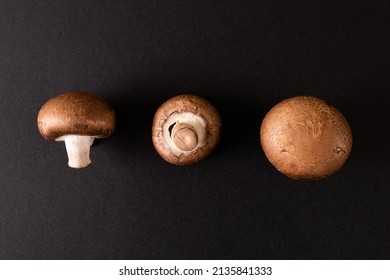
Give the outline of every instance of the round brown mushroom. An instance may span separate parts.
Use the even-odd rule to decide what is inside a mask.
[[[155,149],[161,157],[172,164],[181,165],[186,165],[195,163],[206,157],[217,145],[220,139],[221,127],[221,119],[216,109],[206,100],[198,96],[190,95],[186,94],[177,96],[170,99],[161,105],[155,114],[152,127],[152,138]]]
[[[281,101],[269,111],[263,120],[260,131],[260,138],[262,147],[268,160],[281,172],[291,178],[301,180],[311,180],[322,179],[338,171],[343,165],[347,159],[351,151],[352,145],[352,133],[349,124],[342,114],[334,107],[322,100],[311,96],[298,96]]]
[[[95,138],[104,138],[108,137],[113,133],[115,126],[115,115],[112,107],[101,98],[90,93],[78,92],[68,92],[55,97],[51,99],[43,105],[38,114],[38,128],[42,136],[48,140],[61,141],[65,141],[66,148],[69,160],[68,165],[73,168],[84,168],[91,164],[90,156],[90,148]]]

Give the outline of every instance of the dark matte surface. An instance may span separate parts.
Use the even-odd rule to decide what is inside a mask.
[[[11,259],[250,259],[373,259],[390,257],[390,201],[389,142],[390,34],[388,1],[270,1],[251,1],[178,1],[0,1],[0,8],[0,184],[0,259]],[[301,94],[312,95],[326,99],[340,109],[349,121],[354,134],[354,145],[350,159],[339,173],[322,181],[312,182],[294,181],[280,174],[267,162],[259,143],[259,127],[265,112],[282,99]],[[92,149],[92,166],[84,171],[68,168],[64,144],[44,140],[37,131],[36,119],[39,108],[51,97],[70,89],[94,92],[109,101],[117,112],[118,126],[113,137],[97,142]],[[225,125],[222,142],[210,157],[196,165],[185,167],[173,166],[162,160],[153,149],[150,132],[154,112],[166,99],[181,93],[198,94],[210,100],[220,112]]]

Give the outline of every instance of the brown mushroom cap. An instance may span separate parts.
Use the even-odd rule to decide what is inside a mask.
[[[112,107],[101,98],[90,93],[76,92],[70,92],[62,94],[51,99],[40,109],[38,116],[38,128],[43,137],[50,140],[55,140],[64,135],[75,135],[94,136],[97,138],[104,138],[109,136],[113,133],[115,126],[115,115]]]
[[[352,145],[352,133],[349,124],[342,114],[334,107],[322,100],[314,97],[306,96],[300,96],[287,99],[279,103],[270,110],[265,117],[262,123],[260,131],[260,138],[262,147],[269,161],[281,172],[294,179],[307,180],[312,180],[324,178],[338,171],[343,165],[347,159],[351,151]]]
[[[152,127],[152,139],[155,149],[161,157],[172,164],[181,165],[185,165],[195,163],[206,157],[217,145],[220,139],[221,127],[221,119],[217,110],[206,100],[198,96],[185,94],[174,97],[168,100],[159,107],[155,114]],[[176,134],[173,140],[183,151],[191,151],[187,154],[182,154],[179,156],[174,155],[171,149],[166,144],[164,140],[164,133],[173,133],[164,130],[163,128],[170,116],[175,113],[184,113],[186,112],[193,113],[193,114],[202,118],[206,122],[205,133],[205,145],[194,148],[197,145],[198,137],[192,134],[191,129],[177,129],[180,134]]]

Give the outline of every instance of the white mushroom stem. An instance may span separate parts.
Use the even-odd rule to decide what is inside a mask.
[[[194,128],[190,125],[183,123],[179,123],[175,125],[174,126],[171,132],[171,138],[177,148],[183,151],[191,151],[196,148],[196,147],[198,143],[198,139],[197,134]]]
[[[90,165],[91,161],[89,156],[90,152],[90,147],[93,142],[95,137],[91,136],[73,135],[66,135],[56,139],[56,141],[64,141],[65,143],[69,161],[68,162],[69,167],[76,168],[84,168]]]
[[[194,114],[190,112],[184,112],[180,113],[173,113],[167,120],[163,126],[163,137],[165,146],[170,149],[173,154],[178,157],[183,154],[186,156],[192,153],[199,148],[206,144],[206,121],[200,116]]]

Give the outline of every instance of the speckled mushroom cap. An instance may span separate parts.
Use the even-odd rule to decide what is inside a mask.
[[[269,161],[281,172],[294,179],[307,180],[312,180],[324,178],[338,171],[343,165],[347,159],[351,151],[352,145],[352,135],[350,127],[347,121],[341,113],[334,107],[322,100],[311,96],[300,96],[287,99],[279,103],[270,110],[265,117],[262,123],[260,131],[260,138],[262,147]]]
[[[43,137],[50,140],[55,140],[64,135],[77,135],[94,136],[97,138],[104,138],[110,136],[113,132],[115,128],[115,114],[111,106],[98,96],[89,93],[79,92],[70,92],[62,94],[51,99],[43,105],[38,114],[38,128]]]
[[[193,164],[206,157],[217,145],[220,139],[221,127],[221,119],[216,109],[206,100],[198,96],[193,95],[184,94],[172,98],[168,100],[159,107],[155,114],[152,127],[152,139],[155,149],[161,157],[172,164],[181,165]],[[194,114],[197,120],[194,121],[202,123],[204,127],[205,131],[204,135],[198,135],[199,141],[196,147],[185,153],[177,154],[172,149],[166,142],[174,137],[171,134],[173,125],[180,125],[180,120],[171,124],[173,115],[187,113]],[[200,141],[200,137],[205,140]]]

